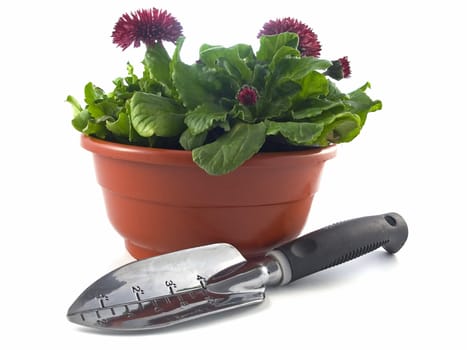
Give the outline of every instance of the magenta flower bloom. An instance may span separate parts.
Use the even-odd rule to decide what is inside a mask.
[[[350,77],[351,73],[350,64],[347,56],[345,56],[339,59],[338,60],[342,68],[342,72],[343,78],[346,78]]]
[[[287,17],[287,18],[272,20],[264,24],[263,29],[258,33],[258,38],[263,35],[273,35],[288,32],[292,32],[297,34],[299,38],[298,48],[302,55],[303,56],[307,56],[320,57],[321,45],[317,38],[317,35],[305,24],[293,18]]]
[[[162,11],[155,8],[145,10],[143,9],[131,13],[122,15],[115,25],[112,35],[113,41],[116,45],[124,50],[133,44],[135,47],[139,47],[142,41],[147,46],[153,45],[157,42],[164,41],[175,42],[182,34],[182,26],[173,16],[166,11]]]
[[[240,104],[247,106],[255,105],[257,101],[258,97],[258,93],[256,89],[252,87],[244,85],[238,92],[236,96],[236,97]]]
[[[349,61],[347,56],[345,56],[337,60],[332,61],[332,65],[327,69],[326,74],[334,79],[339,80],[344,79],[342,78],[347,78],[350,76],[351,72]]]

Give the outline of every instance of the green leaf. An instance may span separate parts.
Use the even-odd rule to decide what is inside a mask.
[[[87,106],[87,109],[93,118],[99,118],[103,116],[110,116],[115,117],[119,109],[119,107],[116,102],[110,99],[106,98],[98,102],[93,103]]]
[[[298,83],[292,80],[284,80],[276,85],[273,90],[271,96],[272,94],[272,102],[276,101],[278,99],[282,99],[291,97],[298,94],[302,89],[301,85]]]
[[[382,102],[378,100],[373,101],[364,91],[371,86],[367,83],[355,91],[348,94],[348,99],[345,104],[350,107],[350,111],[359,115],[361,119],[362,125],[365,123],[368,112],[373,112],[382,109]]]
[[[85,129],[91,116],[87,110],[83,110],[77,99],[70,95],[68,96],[67,97],[66,102],[70,103],[73,109],[73,115],[72,124],[75,129],[81,132]]]
[[[203,169],[208,173],[212,175],[222,175],[230,172],[242,165],[247,160],[257,153],[261,148],[265,141],[266,127],[264,123],[250,124],[239,122],[228,132],[223,135],[213,142],[194,149],[192,153],[194,161]]]
[[[298,97],[300,99],[305,100],[311,97],[322,96],[327,96],[329,89],[328,82],[325,76],[319,72],[313,71],[304,77],[301,83],[302,89]]]
[[[344,103],[341,101],[332,101],[325,99],[309,99],[307,105],[296,111],[292,112],[293,119],[298,120],[308,118],[310,118],[321,115],[324,112],[333,109],[335,110],[344,108]]]
[[[101,100],[105,97],[105,93],[104,92],[101,88],[97,87],[90,82],[89,83],[85,85],[84,94],[85,92],[85,102],[89,105],[93,104],[96,101]]]
[[[254,123],[257,121],[255,117],[249,107],[240,104],[236,104],[233,108],[230,113],[231,114],[233,118],[241,120],[248,123]]]
[[[124,137],[128,139],[130,138],[130,129],[131,125],[129,115],[125,112],[121,112],[118,117],[117,120],[113,121],[108,120],[106,121],[106,125],[107,129],[115,135],[120,137]]]
[[[87,110],[83,110],[76,114],[72,120],[72,123],[73,127],[79,131],[84,132],[82,131],[86,128],[91,117],[88,111]]]
[[[337,143],[348,142],[354,139],[360,132],[362,124],[358,115],[350,112],[344,112],[339,114],[326,116],[325,118],[319,118],[320,122],[324,123],[324,129],[318,142],[320,145],[325,146],[331,143]]]
[[[266,99],[260,100],[259,108],[261,112],[260,116],[265,119],[272,119],[283,118],[285,113],[285,117],[289,117],[288,113],[291,109],[293,102],[294,96],[300,92],[300,86],[298,83],[291,81],[285,81],[280,85],[275,87],[275,88],[271,93],[272,95],[270,99]]]
[[[266,121],[267,131],[267,135],[275,135],[280,134],[292,144],[296,145],[300,145],[309,146],[314,145],[317,139],[319,138],[323,131],[324,127],[323,123],[299,122],[284,122]]]
[[[251,86],[252,85],[261,91],[263,86],[265,86],[267,79],[267,78],[270,74],[270,72],[266,65],[260,64],[256,64],[254,67]]]
[[[83,110],[80,104],[77,99],[70,95],[68,95],[66,99],[66,102],[70,103],[73,109],[73,114],[75,115],[79,113]]]
[[[248,60],[252,60],[254,56],[251,46],[243,44],[240,44],[227,48],[220,46],[213,46],[205,44],[200,47],[200,58],[208,67],[215,68],[222,65],[227,71],[229,75],[233,76],[242,81],[250,82],[252,76],[252,72],[247,63]]]
[[[185,38],[180,37],[177,41],[172,61],[172,76],[175,87],[184,106],[188,109],[192,109],[203,103],[210,102],[214,102],[215,98],[210,92],[210,84],[209,77],[201,64],[186,65],[181,59],[180,52]]]
[[[287,58],[300,58],[300,51],[295,48],[288,46],[284,46],[279,48],[279,50],[275,53],[269,66],[271,71],[275,70],[277,65],[283,60]]]
[[[269,106],[265,105],[264,113],[268,116],[281,116],[282,112],[287,112],[293,110],[293,106],[297,101],[306,100],[313,96],[325,95],[328,91],[328,83],[326,77],[315,70],[326,66],[329,61],[320,60],[313,57],[304,57],[300,58],[285,56],[281,60],[276,62],[275,68],[267,78],[266,83],[266,100]]]
[[[260,47],[258,51],[256,56],[259,61],[267,62],[271,62],[276,54],[282,47],[287,46],[297,50],[299,39],[297,33],[285,32],[280,34],[274,35],[267,35],[261,36],[260,41]]]
[[[170,67],[171,59],[166,50],[161,42],[158,42],[154,45],[148,46],[145,55],[143,63],[148,70],[151,78],[161,83],[169,88],[172,88],[171,72]]]
[[[286,57],[276,64],[276,68],[273,74],[281,79],[289,79],[295,81],[300,81],[305,77],[312,72],[319,70],[326,69],[331,63],[328,61],[319,59],[312,57],[303,57],[299,58],[291,57]]]
[[[321,60],[311,57],[305,57],[301,58],[285,58],[278,64],[276,70],[272,73],[279,79],[277,79],[279,83],[285,80],[300,81],[311,74],[314,74],[312,79],[316,79],[318,74],[322,76],[321,80],[324,81],[325,80],[327,85],[327,80],[324,75],[323,75],[315,71],[321,67],[325,66],[328,61]]]
[[[181,133],[185,128],[184,120],[185,116],[185,111],[183,107],[175,103],[172,99],[152,94],[140,92],[136,92],[133,96],[130,102],[130,117],[132,125],[137,133],[141,136],[145,137],[158,136],[168,137],[175,136]]]
[[[105,139],[108,133],[108,132],[104,124],[94,121],[91,119],[89,119],[86,126],[82,131],[85,135],[90,135],[95,136],[102,139]]]
[[[196,135],[193,135],[190,131],[190,129],[186,129],[181,135],[179,141],[180,145],[186,150],[192,150],[203,145],[206,139],[208,133],[206,131]]]
[[[185,123],[188,127],[193,135],[197,135],[206,131],[210,130],[218,124],[226,121],[227,117],[227,111],[223,108],[216,104],[207,103],[199,106],[186,114]]]
[[[285,97],[287,98],[280,98],[273,101],[268,104],[264,104],[264,108],[262,111],[263,118],[268,120],[273,119],[280,119],[284,118],[283,113],[288,111],[290,108],[292,103],[290,97]],[[288,116],[284,117],[288,118]]]
[[[184,106],[190,109],[192,109],[206,102],[214,102],[214,98],[207,87],[208,83],[205,81],[206,75],[203,75],[202,68],[200,65],[195,64],[191,66],[179,61],[174,64],[173,79],[180,98]]]

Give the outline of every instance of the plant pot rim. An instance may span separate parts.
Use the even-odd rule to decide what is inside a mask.
[[[104,140],[82,134],[81,137],[81,146],[85,149],[93,153],[101,156],[134,162],[139,162],[151,164],[170,164],[176,166],[197,166],[192,159],[192,152],[187,150],[166,149],[124,144],[116,142]],[[289,159],[294,162],[301,158],[310,162],[310,158],[314,158],[318,161],[323,161],[335,157],[337,150],[337,144],[324,147],[294,151],[260,152],[241,166],[245,167],[259,165],[265,166],[268,163],[273,163],[278,159]]]

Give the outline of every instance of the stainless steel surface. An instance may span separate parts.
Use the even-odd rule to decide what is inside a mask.
[[[81,294],[68,310],[68,319],[72,322],[90,327],[123,330],[139,330],[151,328],[157,328],[176,323],[187,318],[195,318],[231,307],[242,301],[243,297],[237,293],[218,294],[211,292],[207,289],[207,280],[217,273],[231,266],[246,262],[245,258],[233,247],[227,244],[215,244],[207,246],[193,248],[135,262],[126,265],[111,272],[95,282]],[[257,296],[244,302],[249,303],[262,300]]]
[[[275,284],[286,285],[291,281],[292,277],[292,272],[289,261],[285,255],[279,250],[273,250],[268,252],[266,256],[270,258],[272,262],[268,264],[280,270],[275,273],[275,275],[280,276],[280,280],[276,282],[276,278],[272,278],[274,276],[271,276],[271,281],[270,282],[272,286],[273,282]]]
[[[210,315],[222,311],[259,302],[264,299],[264,293],[239,293],[217,294],[202,288],[198,288],[191,291],[179,292],[173,295],[150,299],[131,304],[117,305],[111,307],[98,309],[80,313],[75,313],[68,316],[69,320],[75,323],[95,328],[104,328],[109,330],[122,331],[135,331],[161,328],[201,317]]]
[[[247,294],[252,293],[264,293],[266,286],[271,286],[280,284],[282,279],[282,270],[278,263],[274,258],[268,256],[262,259],[243,262],[230,267],[220,272],[209,279],[207,284],[207,288],[210,292],[223,294],[228,293],[242,293]]]

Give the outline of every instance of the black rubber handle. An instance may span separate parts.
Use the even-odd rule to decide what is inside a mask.
[[[393,213],[357,218],[335,224],[315,231],[283,245],[276,249],[284,254],[290,265],[291,275],[286,283],[291,282],[311,274],[359,257],[380,247],[384,248],[390,253],[396,253],[404,244],[408,236],[408,228],[406,222],[399,214]]]

